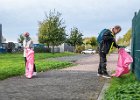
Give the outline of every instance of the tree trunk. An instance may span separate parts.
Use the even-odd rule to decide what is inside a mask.
[[[49,44],[47,44],[47,45],[49,49]]]
[[[74,47],[74,51],[76,54],[76,44]]]
[[[52,52],[54,55],[54,46],[53,44]]]
[[[48,44],[47,43],[48,49],[49,54],[51,52],[50,49],[50,45]]]

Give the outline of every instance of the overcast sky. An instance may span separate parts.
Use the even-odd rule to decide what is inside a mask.
[[[131,22],[134,15],[134,12],[139,11],[140,7],[140,0],[0,0],[0,22],[3,26],[3,35],[6,39],[8,43],[8,41],[12,41],[16,42],[19,34],[24,33],[22,32],[28,31],[31,35],[32,39],[33,38],[37,37],[38,29],[38,21],[42,21],[45,17],[44,11],[48,13],[51,10],[55,9],[61,13],[67,27],[66,29],[68,34],[72,27],[77,27],[83,33],[84,37],[97,36],[100,31],[105,28],[110,28],[114,26],[115,25],[120,25],[122,28],[122,32],[117,36],[122,36],[127,32],[130,27],[131,29]]]

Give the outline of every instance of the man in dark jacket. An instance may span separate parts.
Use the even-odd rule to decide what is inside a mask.
[[[111,78],[107,71],[106,67],[107,65],[107,61],[106,56],[110,51],[110,50],[113,46],[119,49],[121,47],[117,45],[114,36],[115,38],[115,35],[121,31],[121,27],[117,25],[115,27],[111,29],[107,29],[103,34],[102,42],[99,44],[99,49],[100,61],[98,71],[98,76],[101,76],[105,78]]]

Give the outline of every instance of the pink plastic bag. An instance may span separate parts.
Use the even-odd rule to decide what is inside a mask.
[[[129,70],[129,66],[133,61],[133,60],[130,54],[129,54],[122,48],[118,50],[120,51],[117,53],[119,53],[117,65],[116,71],[113,75],[112,73],[112,76],[119,77],[124,74],[125,74],[129,73],[130,69]]]
[[[32,78],[33,74],[33,70],[34,62],[34,51],[31,49],[26,49],[26,61],[27,59],[26,66],[26,77],[28,78]]]

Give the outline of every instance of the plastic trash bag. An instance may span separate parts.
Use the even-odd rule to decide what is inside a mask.
[[[130,69],[129,66],[133,61],[133,59],[130,54],[127,53],[124,48],[121,48],[120,50],[119,48],[118,55],[119,53],[118,58],[117,67],[115,73],[111,75],[113,76],[118,77],[119,77],[124,74],[125,74],[129,73]]]
[[[34,51],[31,49],[26,49],[26,61],[27,59],[26,66],[26,72],[25,70],[26,74],[25,72],[27,78],[32,78],[33,74],[33,70],[34,66],[33,68],[34,64]]]

